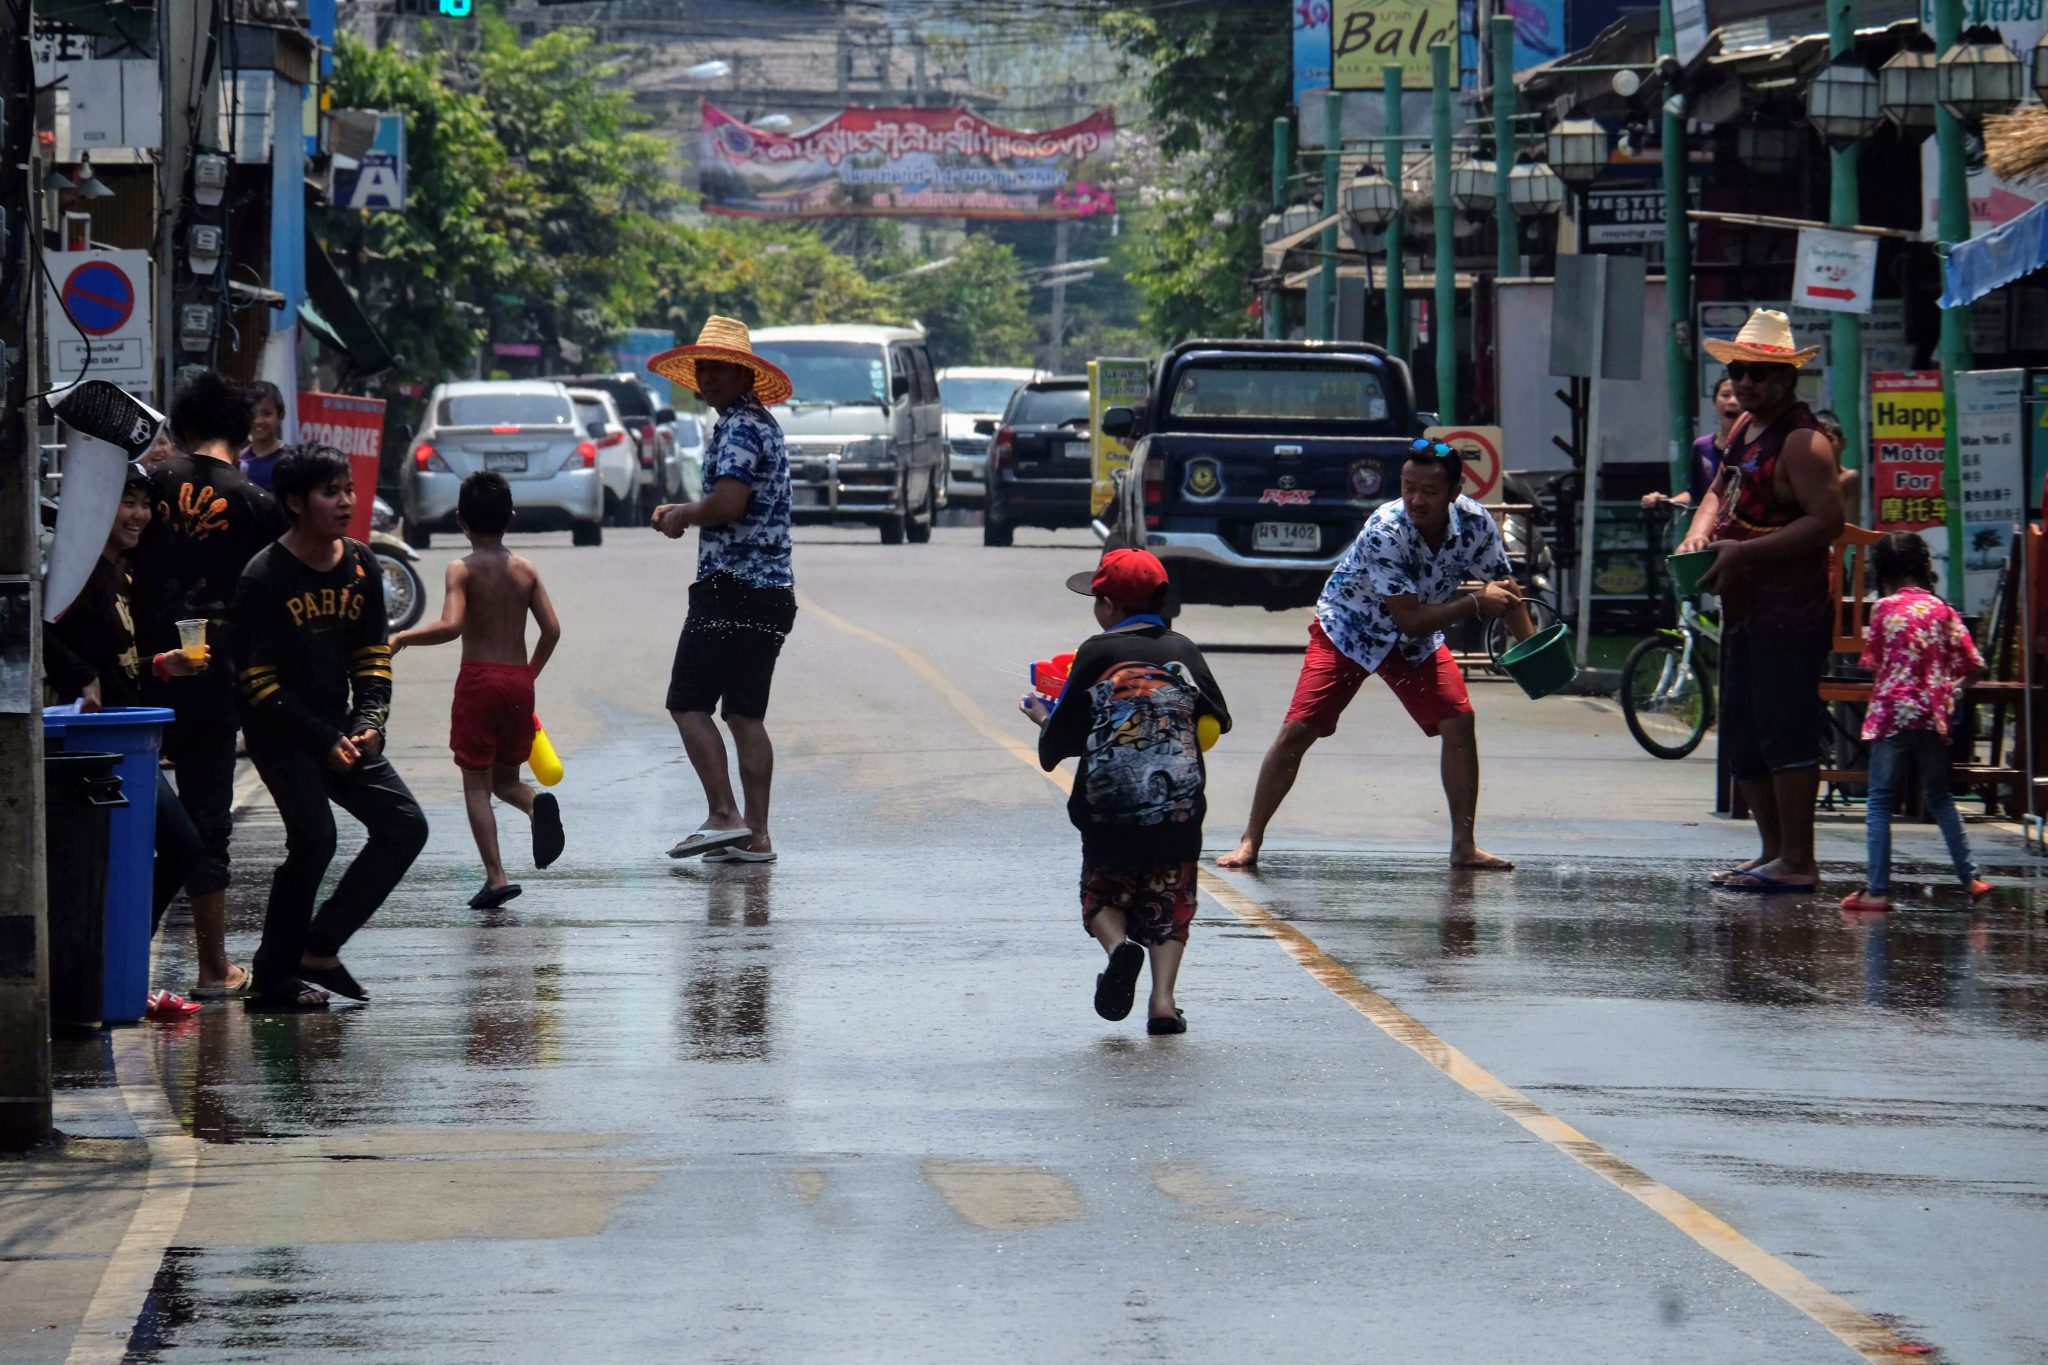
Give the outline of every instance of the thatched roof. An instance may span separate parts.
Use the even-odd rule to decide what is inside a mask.
[[[1998,177],[2009,182],[2020,183],[2048,179],[2048,109],[2039,104],[2026,104],[2012,114],[1985,120],[1984,139],[1987,164]]]

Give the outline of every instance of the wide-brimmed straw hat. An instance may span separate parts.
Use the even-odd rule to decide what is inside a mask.
[[[1788,316],[1782,312],[1769,309],[1756,309],[1745,323],[1733,341],[1705,340],[1703,345],[1711,356],[1722,363],[1741,362],[1790,365],[1802,369],[1818,355],[1820,346],[1798,349]]]
[[[764,406],[772,406],[790,399],[794,387],[784,370],[753,354],[748,326],[735,319],[714,315],[706,320],[696,344],[674,348],[656,355],[647,362],[647,370],[698,392],[696,365],[700,359],[743,365],[756,375],[755,395]]]

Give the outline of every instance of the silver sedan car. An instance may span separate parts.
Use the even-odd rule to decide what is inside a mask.
[[[521,531],[570,530],[576,545],[600,545],[605,503],[598,448],[578,423],[567,389],[551,379],[518,381],[459,381],[438,385],[429,396],[420,426],[400,469],[400,496],[407,543],[425,549],[436,531],[454,532],[459,485],[469,474],[486,470],[501,473],[510,485]]]

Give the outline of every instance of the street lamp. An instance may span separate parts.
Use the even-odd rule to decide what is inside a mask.
[[[1903,136],[1918,141],[1931,134],[1935,125],[1936,58],[1933,52],[1902,48],[1879,69],[1878,77],[1881,109],[1885,117],[1895,125]]]
[[[1561,208],[1564,196],[1564,182],[1546,163],[1532,160],[1521,160],[1509,173],[1509,190],[1510,206],[1519,217],[1528,218],[1556,214]]]
[[[1495,164],[1492,160],[1481,161],[1468,157],[1453,166],[1451,172],[1451,192],[1454,203],[1462,211],[1473,216],[1483,216],[1492,211],[1495,199]]]
[[[1831,62],[1815,75],[1808,88],[1806,106],[1808,119],[1832,146],[1847,147],[1866,137],[1876,130],[1883,117],[1878,80],[1867,68],[1851,59],[1844,57]]]
[[[1940,56],[1936,64],[1936,98],[1959,122],[1976,127],[1985,118],[2010,112],[2024,96],[2025,73],[2017,57],[2003,43],[1995,29],[1980,27],[1966,31],[1961,42]]]
[[[88,152],[80,151],[77,172],[73,178],[76,184],[76,192],[82,199],[100,199],[113,197],[114,192],[98,179],[91,166]]]
[[[1593,183],[1607,166],[1609,158],[1609,145],[1606,131],[1594,120],[1582,118],[1560,120],[1546,135],[1547,160],[1554,173],[1574,188],[1583,189]]]
[[[1361,232],[1372,233],[1381,230],[1401,209],[1401,191],[1375,167],[1365,166],[1354,176],[1345,189],[1343,204],[1346,213]]]
[[[1756,122],[1737,125],[1735,136],[1736,155],[1741,166],[1760,176],[1773,177],[1782,175],[1797,163],[1799,152],[1799,137],[1795,128]]]

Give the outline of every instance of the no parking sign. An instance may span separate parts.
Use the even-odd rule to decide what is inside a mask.
[[[1499,503],[1503,500],[1502,431],[1496,426],[1431,427],[1424,433],[1428,438],[1451,445],[1463,458],[1465,469],[1465,494],[1485,504]]]
[[[45,289],[45,360],[51,386],[65,386],[85,374],[90,354],[90,378],[106,380],[145,398],[153,387],[153,363],[149,252],[142,250],[52,252],[45,255],[51,282]]]

